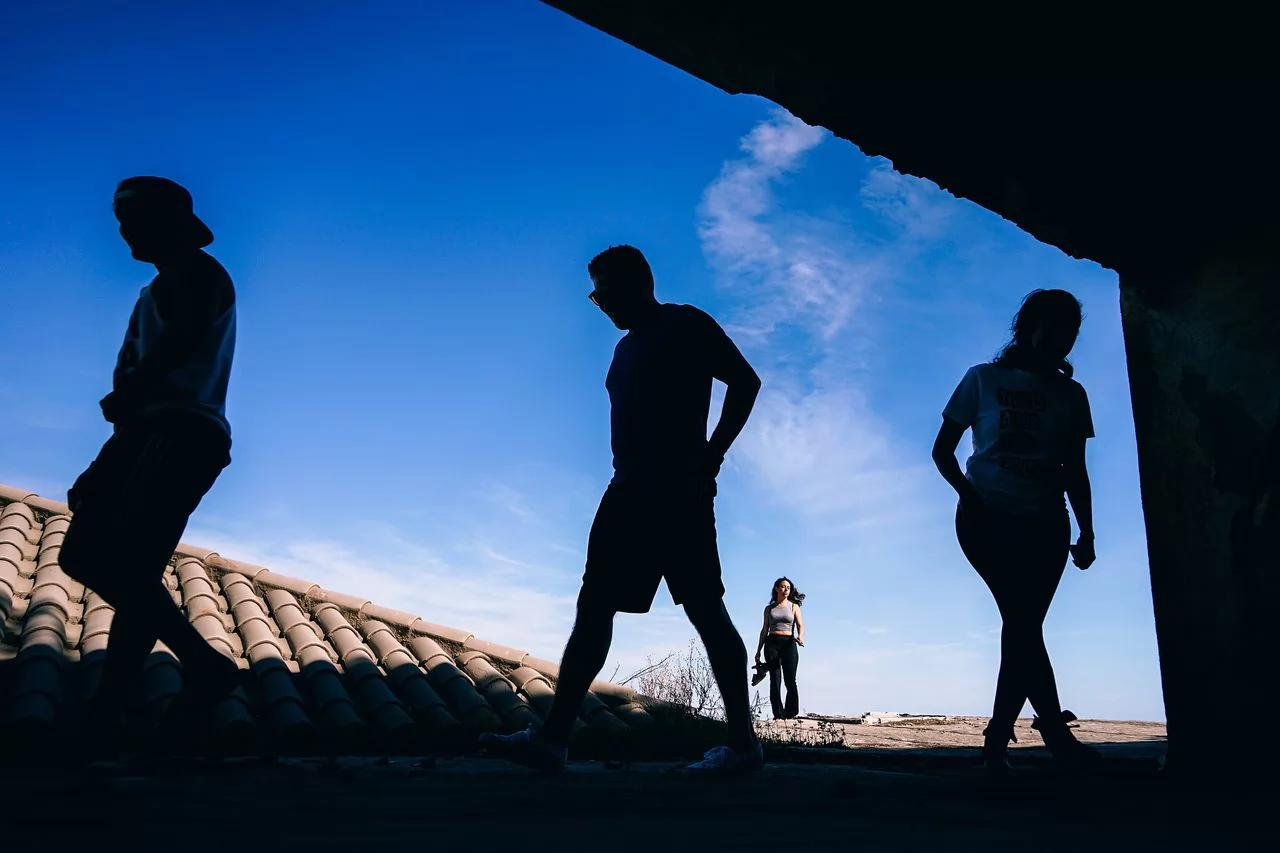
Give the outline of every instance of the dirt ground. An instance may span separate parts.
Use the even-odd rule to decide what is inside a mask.
[[[981,717],[911,715],[873,712],[857,717],[846,718],[811,716],[788,721],[770,721],[759,724],[760,733],[768,733],[782,742],[793,741],[799,745],[839,745],[862,748],[928,750],[967,748],[975,750],[981,747],[987,718]],[[1115,747],[1128,744],[1127,754],[1161,757],[1167,729],[1163,723],[1132,721],[1079,720],[1071,724],[1077,738],[1086,743]],[[1010,745],[1015,756],[1027,749],[1037,749],[1043,746],[1038,734],[1031,729],[1032,718],[1019,719],[1015,729],[1016,743]]]

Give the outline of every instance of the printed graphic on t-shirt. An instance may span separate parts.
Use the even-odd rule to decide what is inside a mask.
[[[1047,459],[1052,456],[1045,445],[1048,438],[1044,430],[1044,417],[1048,408],[1048,394],[1039,390],[997,388],[996,396],[999,407],[999,432],[994,449],[1001,469],[1021,477],[1036,479],[1044,478],[1052,472]]]

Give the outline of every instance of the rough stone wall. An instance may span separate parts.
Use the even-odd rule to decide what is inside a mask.
[[[1136,432],[1154,604],[1170,742],[1169,768],[1213,765],[1239,757],[1255,763],[1260,755],[1236,756],[1220,737],[1245,715],[1273,709],[1280,647],[1276,626],[1280,595],[1277,549],[1280,538],[1280,346],[1280,253],[1272,247],[1238,247],[1197,268],[1173,270],[1169,266],[1121,273],[1121,301]],[[1273,757],[1277,738],[1266,738]]]

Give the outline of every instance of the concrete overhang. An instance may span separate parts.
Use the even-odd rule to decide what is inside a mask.
[[[968,70],[1000,70],[971,17],[950,32],[927,11],[905,5],[872,14],[854,4],[800,0],[783,3],[755,0],[544,0],[547,4],[732,94],[751,93],[774,101],[808,124],[823,126],[871,155],[884,156],[901,172],[925,178],[1008,219],[1042,241],[1113,268],[1155,271],[1161,264],[1187,265],[1236,244],[1280,237],[1276,208],[1278,124],[1272,120],[1275,83],[1263,75],[1241,80],[1111,79],[1029,79],[1017,62],[982,80],[965,77]],[[1068,44],[1079,62],[1072,69],[1104,67],[1096,45],[1066,41],[1060,31],[1056,49]],[[1161,71],[1133,51],[1152,49],[1150,37],[1144,45],[1129,45],[1130,71]]]

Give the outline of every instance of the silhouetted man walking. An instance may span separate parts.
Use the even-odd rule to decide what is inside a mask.
[[[692,306],[660,303],[655,299],[652,272],[641,251],[629,246],[614,246],[596,256],[587,267],[595,289],[588,296],[626,335],[618,342],[605,384],[610,398],[614,476],[603,497],[591,529],[575,624],[565,649],[553,704],[544,725],[507,736],[487,735],[481,739],[499,756],[544,771],[560,770],[565,764],[569,737],[590,684],[605,665],[616,612],[647,613],[664,576],[675,604],[682,605],[703,641],[723,699],[730,743],[712,750],[690,769],[708,771],[753,771],[762,765],[762,751],[753,731],[749,710],[746,649],[725,608],[713,510],[717,476],[727,450],[745,426],[762,383],[730,338],[709,315]],[[709,440],[706,436],[713,378],[728,385],[721,417]]]
[[[73,516],[59,555],[62,569],[100,594],[115,610],[92,724],[114,736],[129,696],[157,639],[162,641],[182,660],[184,685],[180,705],[195,711],[231,693],[238,680],[238,666],[204,640],[172,599],[161,578],[192,513],[230,459],[230,429],[224,410],[236,336],[235,290],[227,272],[202,249],[213,241],[213,234],[194,213],[190,194],[175,182],[155,177],[134,177],[121,182],[114,196],[114,211],[133,258],[156,266],[157,275],[141,292],[131,316],[113,375],[112,390],[99,404],[113,431],[98,455],[67,494]]]

